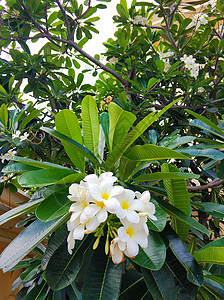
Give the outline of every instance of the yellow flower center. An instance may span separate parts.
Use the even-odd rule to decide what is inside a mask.
[[[101,208],[102,210],[105,206],[103,202],[97,202],[97,204],[96,202],[97,206]]]
[[[13,153],[8,153],[9,156],[13,156]]]
[[[109,196],[109,194],[105,193],[103,193],[101,197],[102,199],[107,200],[108,200]]]
[[[133,228],[132,227],[128,227],[126,230],[126,232],[129,236],[131,238],[134,234]]]
[[[127,210],[129,209],[129,204],[126,202],[125,202],[121,203],[121,205],[122,209]]]
[[[82,204],[83,210],[86,206],[87,208],[87,201],[83,201]]]

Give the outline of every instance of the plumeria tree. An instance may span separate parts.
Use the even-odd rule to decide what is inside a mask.
[[[102,1],[22,0],[9,0],[1,8],[1,50],[5,55],[0,58],[0,110],[2,175],[1,188],[9,188],[12,193],[18,188],[27,192],[31,197],[29,201],[0,216],[0,225],[23,214],[27,217],[18,225],[26,227],[0,256],[0,265],[4,272],[16,269],[24,269],[12,288],[23,285],[16,299],[121,299],[224,299],[223,283],[224,243],[222,236],[224,211],[223,207],[223,149],[224,135],[223,126],[224,30],[222,1],[200,1],[200,6],[196,12],[194,1],[186,5],[179,1],[159,0],[154,3],[121,0],[117,7],[117,15],[112,18],[118,27],[114,37],[104,42],[105,52],[94,57],[85,51],[85,45],[98,31],[94,25],[99,19],[97,13],[99,9],[106,9],[106,0]],[[36,43],[41,40],[44,44],[38,53],[32,53],[30,43]],[[87,84],[85,78],[90,71],[96,79],[95,85]],[[32,259],[26,259],[26,255],[32,251]],[[84,61],[86,68],[81,68]]]

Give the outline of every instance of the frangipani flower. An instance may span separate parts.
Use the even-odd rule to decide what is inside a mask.
[[[136,256],[139,252],[139,245],[144,248],[146,248],[148,244],[148,232],[146,232],[144,224],[146,223],[146,218],[141,218],[138,224],[134,224],[130,222],[126,219],[122,219],[121,221],[124,226],[119,228],[118,231],[118,236],[120,241],[124,243],[126,243],[126,248],[124,251],[125,255],[132,258]]]
[[[144,209],[144,204],[140,201],[136,199],[133,198],[135,198],[135,194],[132,190],[126,189],[123,192],[116,197],[120,203],[120,207],[116,212],[117,217],[121,219],[126,218],[129,222],[138,223],[140,220],[139,214],[135,211],[140,211]]]
[[[12,134],[12,139],[19,138],[20,138],[20,135],[21,133],[18,129],[16,132]]]
[[[24,134],[20,136],[20,141],[23,141],[28,139],[29,133],[25,132]]]
[[[124,188],[120,186],[114,186],[109,182],[103,182],[103,183],[99,185],[95,185],[91,186],[90,193],[90,195],[96,200],[94,201],[103,202],[109,212],[114,212],[118,209],[120,208],[120,204],[116,197],[118,195],[124,190]]]
[[[136,197],[144,204],[144,208],[145,209],[141,210],[140,216],[145,216],[146,213],[148,217],[153,220],[157,220],[157,218],[158,217],[154,216],[155,212],[155,205],[151,202],[150,201],[151,196],[150,195],[149,191],[145,191],[141,194],[140,192],[135,192]]]
[[[116,180],[117,182],[117,177],[113,176],[113,173],[111,172],[104,172],[106,173],[102,173],[99,177],[95,174],[91,174],[86,176],[84,180],[86,182],[90,185],[92,184],[96,184],[99,185],[105,182],[106,180],[106,182],[110,182],[112,185]]]
[[[110,248],[110,253],[112,260],[115,264],[118,264],[124,261],[124,255],[123,251],[124,251],[126,247],[125,243],[121,242],[118,237],[116,237],[111,241]]]
[[[108,63],[112,64],[116,64],[118,62],[118,58],[113,57],[109,59],[108,62]]]

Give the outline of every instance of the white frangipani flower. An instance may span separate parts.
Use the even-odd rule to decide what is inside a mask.
[[[157,220],[157,217],[153,214],[155,214],[155,206],[151,201],[150,203],[151,196],[149,192],[150,191],[145,191],[141,194],[140,192],[135,192],[136,197],[144,204],[144,209],[142,209],[139,215],[142,216],[143,216],[147,215],[150,219],[155,220]]]
[[[113,173],[111,172],[104,172],[106,173],[102,173],[99,177],[95,174],[93,174],[87,175],[84,179],[84,181],[88,183],[89,187],[90,186],[93,184],[101,185],[102,183],[109,182],[113,185],[113,183],[117,181],[117,177],[113,176]]]
[[[144,248],[146,248],[148,244],[148,234],[145,229],[145,226],[144,226],[146,218],[142,218],[137,224],[134,224],[130,222],[129,223],[127,219],[122,219],[121,222],[124,226],[119,228],[118,231],[118,236],[120,241],[124,243],[126,243],[126,248],[124,251],[125,255],[132,258],[136,256],[138,254],[139,250],[139,245]]]
[[[118,62],[118,58],[113,57],[109,59],[108,62],[108,63],[112,64],[116,64]]]
[[[20,141],[24,141],[28,139],[29,133],[25,132],[24,134],[20,136]]]
[[[115,264],[118,264],[124,261],[124,255],[123,251],[125,250],[126,246],[126,244],[124,242],[120,241],[118,237],[116,237],[111,241],[110,248],[110,253],[112,260]]]
[[[89,191],[91,196],[96,200],[94,201],[103,202],[109,212],[114,213],[120,206],[120,204],[116,197],[118,195],[124,190],[124,188],[120,186],[114,186],[110,183],[112,182],[103,182],[102,184],[98,185],[92,185],[90,191]]]
[[[20,138],[20,135],[21,133],[18,129],[16,132],[12,134],[12,139],[19,138]]]
[[[116,212],[117,217],[121,219],[125,218],[130,222],[134,223],[138,223],[140,220],[139,214],[136,212],[144,209],[144,204],[140,201],[136,199],[133,198],[135,198],[135,194],[132,190],[126,189],[122,192],[122,193],[116,196],[116,197],[120,203],[120,207]]]

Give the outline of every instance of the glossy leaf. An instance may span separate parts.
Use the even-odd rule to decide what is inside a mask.
[[[7,108],[5,104],[2,104],[0,108],[0,120],[4,127],[7,127],[8,121],[8,112]],[[0,84],[0,93],[7,94],[3,87]]]
[[[6,272],[14,266],[24,257],[31,251],[45,238],[53,231],[57,228],[68,219],[68,215],[67,215],[47,223],[37,220],[32,223],[23,230],[8,246],[2,253],[0,257],[0,268],[3,268],[3,271]]]
[[[224,159],[224,154],[220,151],[216,149],[191,149],[190,147],[185,149],[184,148],[175,150],[181,153],[187,154],[191,156],[198,156],[207,157],[216,160],[220,160]]]
[[[160,172],[150,173],[144,174],[139,176],[133,180],[133,183],[137,183],[149,181],[153,181],[169,179],[176,179],[193,178],[199,178],[199,175],[198,175],[191,173],[183,173],[176,171],[178,172]]]
[[[22,163],[11,163],[7,165],[2,169],[2,172],[9,173],[7,172],[12,173],[21,173],[30,171],[39,170],[40,168],[29,165]]]
[[[209,232],[207,228],[198,222],[194,219],[185,214],[180,210],[163,200],[159,199],[161,198],[156,198],[156,200],[163,209],[170,215],[175,217],[179,220],[184,222],[185,223],[198,230],[206,234],[207,235],[209,235]]]
[[[163,235],[164,239],[168,241],[170,249],[181,264],[185,269],[187,273],[187,277],[189,281],[198,286],[202,285],[203,281],[203,275],[201,266],[199,265],[195,259],[187,250],[187,249],[181,240],[170,226],[167,226],[163,232]],[[170,265],[172,265],[172,258],[169,262],[169,256],[166,261]]]
[[[0,225],[4,224],[4,223],[9,221],[10,220],[22,215],[27,214],[35,210],[38,206],[41,201],[43,201],[44,198],[40,198],[40,199],[35,200],[21,205],[10,210],[1,215],[0,216]]]
[[[67,246],[67,240],[57,249],[51,257],[48,264],[46,271],[46,280],[50,287],[54,290],[60,290],[71,284],[75,279],[79,271],[82,264],[82,259],[84,254],[88,247],[92,247],[92,243],[93,237],[90,235],[86,235],[82,241],[76,241],[75,247],[71,255],[68,253]]]
[[[41,187],[49,185],[58,183],[59,182],[65,177],[69,175],[73,175],[74,177],[73,178],[74,182],[79,182],[86,176],[82,173],[79,173],[73,174],[76,173],[72,170],[68,171],[69,170],[55,169],[44,169],[40,170],[27,172],[21,175],[18,179],[18,181],[21,186],[28,187]]]
[[[41,127],[42,130],[59,139],[59,140],[68,142],[73,145],[75,151],[77,151],[81,153],[82,154],[96,165],[99,165],[99,163],[97,159],[93,153],[88,149],[84,146],[73,140],[58,132],[49,128],[45,127]]]
[[[125,181],[132,173],[136,166],[136,162],[134,160],[130,159],[129,159],[123,155],[121,158],[119,166],[119,175],[122,181]]]
[[[93,97],[88,95],[87,97],[86,95],[82,101],[82,121],[83,137],[85,145],[95,156],[98,156],[98,152],[99,134],[99,126],[98,111],[97,107],[96,102]]]
[[[130,260],[132,260],[137,264],[145,268],[152,270],[158,270],[161,268],[165,261],[166,253],[166,247],[164,243],[159,234],[153,231],[149,231],[148,240],[148,246],[145,248],[139,248],[139,254],[134,258]]]
[[[119,144],[115,146],[111,153],[108,155],[105,166],[106,170],[111,170],[113,166],[119,159],[123,154],[129,147],[146,129],[164,113],[174,104],[180,99],[177,99],[164,108],[159,112],[155,115],[155,112],[151,113],[138,123],[125,137],[121,140]]]
[[[224,238],[220,238],[220,239],[214,241],[201,248],[201,249],[195,252],[194,255],[195,259],[199,262],[204,262],[208,263],[219,264],[224,265]]]
[[[67,213],[72,203],[68,198],[68,189],[61,189],[63,190],[58,190],[42,201],[42,202],[38,207],[36,211],[36,215],[40,220],[44,222],[48,222],[61,216]]]
[[[151,271],[147,269],[143,268],[141,268],[144,279],[148,288],[148,289],[153,297],[153,299],[164,300],[176,299],[177,297],[177,289],[175,283],[174,277],[171,271],[167,266],[165,263],[159,271]]]
[[[122,263],[116,265],[111,260],[109,255],[105,255],[105,242],[104,242],[98,246],[98,248],[94,252],[89,266],[87,272],[86,278],[83,286],[82,297],[83,300],[113,300],[117,299],[120,292],[121,279],[122,275],[123,265]]]
[[[130,112],[124,110],[119,106],[112,102],[109,105],[108,109],[109,115],[109,139],[110,149],[112,150],[119,142],[128,132],[130,128],[136,119],[136,116]]]
[[[64,109],[57,114],[55,118],[55,123],[57,131],[74,140],[78,142],[79,144],[83,144],[83,142],[81,133],[81,129],[79,125],[78,120],[76,116],[71,110],[65,109]],[[85,172],[85,162],[84,157],[80,152],[74,151],[73,147],[70,143],[63,141],[62,142],[66,152],[74,164],[81,172]]]
[[[190,206],[190,200],[187,189],[186,183],[184,179],[164,179],[163,182],[171,205],[185,213],[188,217],[190,214],[191,209]],[[172,221],[174,229],[183,240],[185,241],[188,235],[189,229],[189,225],[187,225],[178,219],[174,216],[172,216]],[[173,172],[177,173],[179,170],[175,166],[168,164],[163,164],[161,167],[161,171],[164,172]]]
[[[38,284],[33,287],[35,288],[31,289],[31,290],[24,298],[24,300],[44,300],[48,292],[48,287],[45,281],[41,281],[43,282],[39,285]]]

